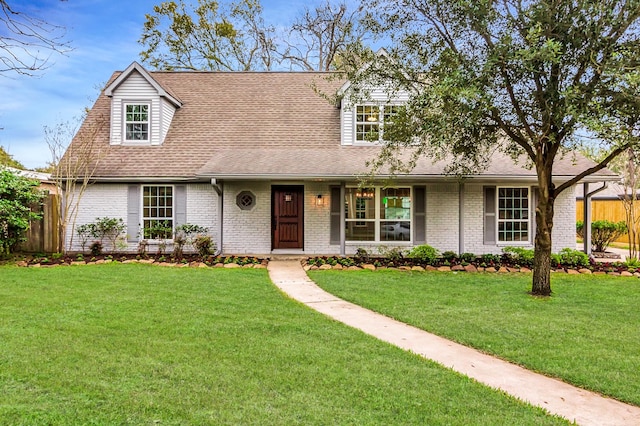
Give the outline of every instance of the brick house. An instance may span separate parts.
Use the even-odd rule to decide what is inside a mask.
[[[366,161],[375,157],[381,148],[373,139],[382,135],[385,120],[408,96],[400,94],[390,100],[381,90],[372,90],[367,101],[350,102],[349,83],[315,72],[149,72],[135,62],[124,71],[115,73],[86,118],[84,125],[103,118],[107,124],[97,137],[103,153],[93,176],[94,184],[88,188],[82,200],[76,225],[92,222],[99,216],[122,218],[127,225],[128,250],[136,251],[142,230],[161,220],[173,227],[186,222],[206,227],[223,254],[268,254],[273,253],[350,254],[360,247],[431,245],[444,252],[500,253],[503,245],[533,246],[536,172],[498,153],[484,172],[459,179],[444,174],[445,163],[422,159],[411,173],[394,176],[391,186],[384,186],[387,176],[376,176],[381,180],[370,188],[358,188],[358,176],[367,172]],[[566,190],[555,202],[554,251],[575,246],[575,192]],[[556,165],[554,179],[560,183],[586,167],[588,159],[568,156]],[[586,179],[592,183],[616,178],[606,169]],[[317,92],[342,94],[337,105],[329,102]],[[80,250],[78,243],[69,249]]]

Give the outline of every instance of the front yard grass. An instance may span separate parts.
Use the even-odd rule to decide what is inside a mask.
[[[0,267],[0,424],[40,425],[138,424],[261,424],[421,424],[483,425],[488,424],[567,424],[562,420],[399,349],[383,343],[325,317],[283,296],[270,282],[265,270],[179,269],[142,265],[105,265],[46,268]]]
[[[344,299],[439,335],[568,382],[640,406],[640,281],[636,278],[557,274],[552,275],[553,296],[549,298],[535,298],[527,294],[531,287],[531,274],[416,273],[393,271],[309,271],[310,277],[326,290]]]

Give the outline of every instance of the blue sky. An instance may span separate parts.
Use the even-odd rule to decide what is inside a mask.
[[[44,138],[44,126],[52,127],[63,121],[73,121],[82,114],[83,109],[92,105],[99,93],[99,89],[109,78],[114,71],[125,69],[132,61],[140,61],[139,53],[142,49],[138,43],[145,17],[160,0],[9,0],[9,4],[20,11],[26,11],[51,23],[66,27],[66,38],[74,49],[64,56],[56,55],[51,57],[50,67],[38,77],[10,75],[0,76],[0,138],[0,145],[12,156],[28,168],[44,166],[52,159]],[[262,0],[266,21],[276,25],[288,26],[302,10],[305,5],[315,5],[317,1],[277,0]]]

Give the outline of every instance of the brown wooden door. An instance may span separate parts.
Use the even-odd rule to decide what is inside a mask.
[[[282,249],[287,248],[302,249],[304,232],[303,221],[304,215],[303,211],[304,205],[304,187],[300,186],[274,186],[272,189],[272,243],[273,249]]]

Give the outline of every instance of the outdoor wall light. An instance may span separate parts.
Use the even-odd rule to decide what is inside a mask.
[[[316,198],[316,206],[320,206],[324,205],[324,199],[322,194],[318,194]]]

